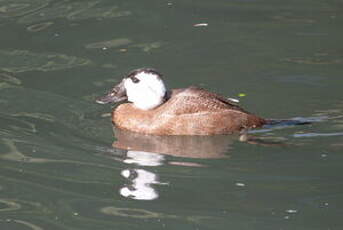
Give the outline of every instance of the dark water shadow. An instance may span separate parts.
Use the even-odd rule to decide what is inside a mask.
[[[159,153],[179,157],[204,159],[229,157],[227,155],[230,151],[232,143],[236,140],[238,140],[239,135],[234,135],[196,136],[167,136],[147,135],[114,128],[114,133],[117,140],[113,142],[113,147],[132,151],[139,151]]]

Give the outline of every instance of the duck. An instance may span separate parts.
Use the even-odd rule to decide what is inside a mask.
[[[112,112],[112,122],[116,128],[149,135],[223,135],[235,133],[261,127],[267,123],[267,120],[246,111],[231,100],[225,97],[202,88],[194,86],[186,88],[168,90],[163,80],[164,76],[156,70],[151,68],[140,68],[130,72],[104,96],[95,100],[100,104],[116,103],[127,101],[127,103],[123,103],[116,107]]]

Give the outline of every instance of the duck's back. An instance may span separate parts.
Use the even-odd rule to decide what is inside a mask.
[[[164,114],[177,115],[181,115],[192,114],[194,115],[204,113],[210,113],[228,111],[242,113],[248,113],[229,100],[217,94],[213,93],[201,88],[192,86],[184,89],[176,89],[171,92],[170,98],[165,104],[161,106],[161,110],[164,110]]]
[[[120,128],[127,129],[133,131],[149,134],[162,135],[203,135],[226,134],[235,132],[244,129],[260,127],[265,124],[265,120],[247,112],[227,99],[219,95],[197,87],[191,87],[184,89],[178,89],[171,91],[169,97],[165,103],[155,109],[146,111],[135,108],[130,104],[125,104],[121,106],[115,112],[113,118],[114,123]]]

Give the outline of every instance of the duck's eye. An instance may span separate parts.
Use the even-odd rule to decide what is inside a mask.
[[[137,83],[141,81],[137,78],[133,76],[132,78],[131,76],[131,79],[133,83]]]

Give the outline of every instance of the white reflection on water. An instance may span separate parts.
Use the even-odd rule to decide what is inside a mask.
[[[197,136],[157,136],[140,134],[118,129],[113,129],[116,139],[112,145],[113,147],[127,151],[125,158],[121,161],[132,166],[121,171],[121,175],[130,182],[119,189],[119,193],[124,197],[137,200],[153,200],[158,198],[159,194],[154,185],[161,185],[159,177],[155,172],[151,172],[148,167],[157,167],[165,165],[172,165],[198,167],[203,167],[207,166],[196,162],[191,162],[195,159],[211,159],[230,158],[230,154],[233,149],[232,144],[237,141],[266,146],[284,146],[285,138],[274,136],[256,136],[248,135],[248,133],[268,132],[273,129],[290,127],[321,121],[323,118],[298,118],[300,117],[286,120],[276,120],[274,124],[269,125],[266,129],[261,129],[235,135]],[[166,155],[172,156],[171,160],[166,159]],[[245,186],[245,184],[237,183],[236,186]],[[174,161],[175,157],[180,157],[179,160]]]
[[[150,171],[143,169],[126,169],[121,171],[121,175],[130,181],[130,184],[126,185],[119,190],[119,192],[122,196],[137,200],[151,200],[158,199],[159,195],[156,189],[151,186],[154,184],[162,184],[159,180],[159,176]],[[158,166],[162,165],[164,160],[164,156],[160,154],[141,151],[127,151],[127,158],[123,162],[130,164],[135,164],[141,166]]]
[[[156,153],[140,151],[128,151],[127,154],[127,159],[124,160],[125,163],[130,164],[135,164],[143,166],[158,166],[162,165],[164,160],[164,156],[160,154]]]
[[[123,187],[119,191],[122,196],[131,198],[137,200],[152,200],[156,199],[160,196],[159,195],[156,189],[155,189],[150,185],[154,184],[158,184],[159,183],[158,178],[156,174],[143,169],[131,169],[133,170],[126,169],[121,172],[121,175],[126,178],[130,180],[131,180],[131,184]],[[133,178],[132,177],[131,179],[132,175],[134,175]]]
[[[114,132],[117,140],[113,143],[113,147],[125,150],[127,150],[126,157],[121,161],[132,166],[121,171],[121,175],[130,182],[119,189],[119,193],[124,197],[137,200],[153,200],[159,197],[158,191],[153,185],[164,185],[167,183],[161,183],[157,173],[150,171],[148,167],[158,167],[166,164],[173,165],[198,167],[203,166],[195,162],[189,162],[190,159],[203,158],[214,158],[214,159],[228,157],[225,155],[233,139],[226,136],[209,137],[195,136],[156,136],[146,135],[115,129]],[[189,158],[185,161],[167,161],[166,155],[170,155],[176,157]]]
[[[236,141],[242,141],[253,144],[260,143],[257,138],[250,137],[246,134],[242,135],[226,135],[204,136],[162,136],[146,135],[118,129],[113,129],[116,139],[112,145],[115,148],[127,151],[125,158],[121,161],[132,166],[121,171],[121,175],[129,181],[129,184],[125,184],[119,189],[119,193],[124,197],[137,200],[153,200],[158,198],[159,194],[154,185],[162,185],[167,183],[161,183],[158,176],[155,172],[151,172],[148,167],[157,167],[165,165],[173,165],[193,167],[206,167],[206,165],[194,161],[194,159],[211,159],[230,158],[229,154],[232,149],[232,144]],[[265,140],[262,145],[271,145],[276,143],[269,143]],[[171,160],[166,160],[166,155],[172,156]],[[180,160],[172,159],[178,156]],[[239,137],[244,136],[244,138]]]

